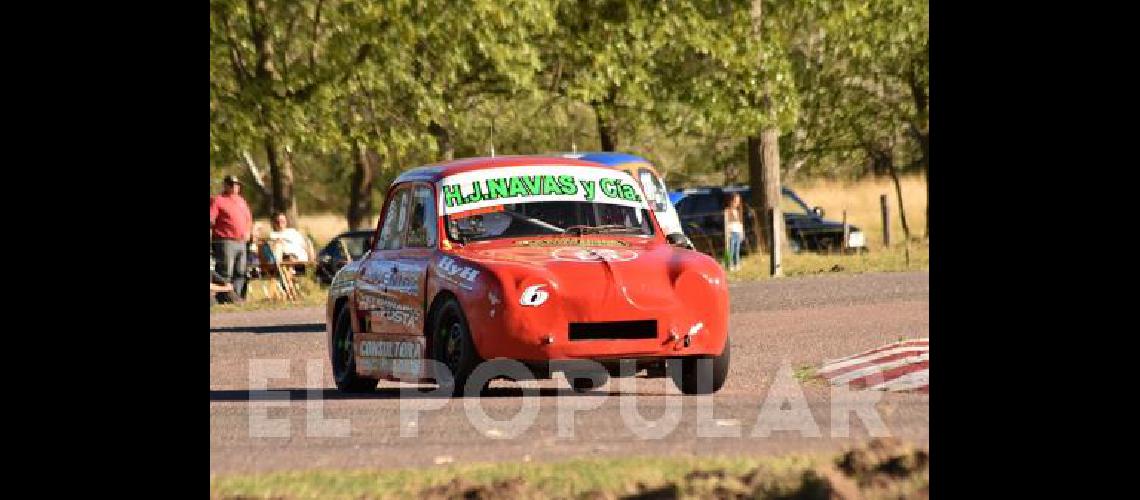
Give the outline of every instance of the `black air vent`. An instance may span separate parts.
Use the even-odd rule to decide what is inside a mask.
[[[584,323],[568,323],[569,341],[588,340],[652,339],[657,337],[657,320],[638,320],[636,321],[594,322]]]

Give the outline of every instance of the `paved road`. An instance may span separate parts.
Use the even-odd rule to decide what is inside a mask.
[[[383,381],[376,395],[346,396],[334,391],[325,349],[321,308],[211,314],[211,474],[221,474],[291,469],[416,467],[480,461],[545,461],[587,456],[749,454],[832,451],[869,438],[869,429],[851,412],[848,437],[833,419],[832,388],[818,382],[797,383],[789,397],[802,393],[813,417],[778,421],[760,410],[767,400],[769,410],[781,410],[774,383],[782,366],[791,371],[906,338],[929,336],[929,274],[922,272],[813,277],[733,285],[731,325],[732,363],[727,385],[711,399],[712,417],[698,416],[698,404],[708,399],[680,396],[667,379],[617,379],[587,396],[573,394],[563,378],[541,382],[539,398],[520,399],[509,384],[480,399],[399,398],[400,385]],[[922,446],[928,445],[928,395],[874,392],[862,394],[880,398],[869,406],[885,425],[880,431]],[[490,418],[508,420],[530,403],[539,409],[532,426],[474,425],[465,404],[478,403]],[[268,391],[251,390],[250,370],[266,363],[289,363],[281,378],[268,380]],[[679,403],[679,422],[674,426],[668,419],[652,424],[627,424],[622,400],[635,403],[641,419],[661,419],[669,406]],[[401,404],[443,407],[422,413],[403,429],[416,437],[401,437]],[[598,406],[574,413],[573,437],[559,436],[559,408]],[[754,433],[768,425],[801,426],[805,431],[776,431],[763,438]],[[788,403],[782,409],[789,415],[800,405]],[[306,370],[311,365],[316,376],[310,381]],[[285,437],[258,437],[276,431]],[[811,427],[818,428],[819,437],[810,437]],[[707,430],[728,436],[707,437]],[[526,429],[512,438],[514,429]]]

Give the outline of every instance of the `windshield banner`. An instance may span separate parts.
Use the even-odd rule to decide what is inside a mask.
[[[555,201],[583,201],[627,206],[635,208],[648,208],[643,194],[636,181],[625,172],[600,168],[572,166],[518,166],[469,171],[449,176],[439,182],[440,214],[451,215],[507,204]]]

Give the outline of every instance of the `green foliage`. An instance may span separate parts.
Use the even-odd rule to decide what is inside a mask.
[[[876,153],[891,152],[897,166],[906,167],[916,162],[921,153],[916,133],[927,134],[929,74],[928,63],[928,4],[919,0],[891,0],[822,2],[798,31],[792,50],[797,71],[797,87],[805,89],[797,131],[793,136],[798,154],[819,173],[832,173],[843,168],[856,175],[864,172],[850,165],[864,165]]]
[[[384,1],[358,0],[211,0],[211,174],[248,173],[242,157],[246,152],[265,170],[267,140],[290,155],[301,212],[344,210],[358,151],[373,159],[374,191],[382,191],[401,170],[438,161],[450,145],[457,157],[496,154],[522,154],[600,149],[599,125],[609,126],[620,150],[644,155],[664,170],[670,186],[745,179],[743,138],[772,123],[781,129],[786,175],[856,176],[863,174],[873,151],[889,150],[898,167],[914,166],[923,153],[918,139],[928,137],[927,3],[914,0],[766,0],[760,38],[755,36],[749,1],[554,0]]]

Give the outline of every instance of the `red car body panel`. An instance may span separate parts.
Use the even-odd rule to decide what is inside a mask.
[[[358,374],[370,377],[409,380],[433,378],[423,360],[432,357],[431,332],[427,332],[432,307],[445,296],[454,296],[461,306],[478,353],[482,359],[509,358],[523,361],[649,359],[721,354],[727,341],[729,301],[725,273],[717,262],[705,254],[667,244],[649,209],[653,235],[637,236],[597,234],[524,237],[460,243],[447,236],[443,214],[435,214],[437,242],[429,248],[381,249],[378,226],[373,251],[339,271],[330,288],[326,314],[330,354],[336,314],[345,306],[351,314]],[[459,172],[534,165],[598,168],[621,175],[629,175],[597,164],[564,158],[531,156],[465,159],[406,171],[390,186],[378,225],[382,227],[397,189],[408,186],[439,203],[439,181]],[[570,340],[570,323],[628,322],[656,321],[652,338]],[[545,297],[540,305],[527,304],[526,290]]]

